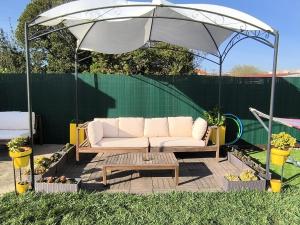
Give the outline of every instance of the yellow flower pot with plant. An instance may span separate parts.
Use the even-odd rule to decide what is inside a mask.
[[[226,125],[225,127],[225,117],[220,111],[218,107],[214,107],[213,110],[205,112],[204,113],[204,117],[206,120],[209,126],[218,126],[219,128],[219,143],[220,145],[224,145],[225,143]],[[214,143],[216,143],[217,135],[217,130],[215,129],[213,129],[211,134],[210,136],[210,140]]]
[[[32,153],[32,149],[30,147],[26,147],[27,143],[28,143],[28,139],[23,137],[19,137],[11,140],[7,145],[9,149],[9,156],[13,159],[14,167],[18,169],[20,168],[27,167],[29,163],[30,155]]]
[[[295,146],[296,142],[296,138],[292,137],[291,135],[284,132],[281,132],[277,134],[272,134],[272,138],[271,145],[273,146],[271,150],[271,160],[272,164],[280,166],[283,166],[287,159],[290,154],[290,148],[296,147]]]
[[[22,194],[26,192],[27,191],[29,187],[29,183],[25,181],[21,182],[18,182],[16,185],[16,189],[17,193]]]

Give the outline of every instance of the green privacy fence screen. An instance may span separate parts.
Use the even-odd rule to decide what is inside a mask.
[[[197,117],[202,115],[204,110],[210,110],[217,104],[218,88],[218,78],[203,76],[141,76],[107,75],[81,74],[79,81],[79,117],[83,121],[98,117],[140,116],[145,117],[176,116],[180,115]],[[32,75],[32,84],[33,111],[41,115],[43,123],[44,139],[46,143],[64,143],[68,141],[68,132],[69,122],[75,117],[74,78],[72,74],[48,74],[46,75]],[[222,100],[222,108],[224,113],[232,113],[241,118],[244,126],[243,142],[254,144],[266,144],[267,134],[248,110],[250,106],[268,114],[269,106],[270,78],[245,78],[223,77]],[[300,118],[300,107],[298,103],[300,98],[300,78],[278,78],[276,85],[275,115],[281,117]],[[0,76],[0,111],[27,110],[26,91],[26,77],[22,75],[5,74]],[[300,131],[275,124],[275,131],[286,130],[300,139]],[[235,127],[229,123],[227,139],[233,138],[235,134]]]

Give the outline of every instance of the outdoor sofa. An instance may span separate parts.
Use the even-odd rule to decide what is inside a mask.
[[[30,137],[29,120],[28,112],[12,111],[7,111],[3,112],[0,112],[0,144],[5,144],[10,140],[17,137]],[[42,143],[41,134],[40,129],[41,131],[41,123],[39,115],[38,117],[33,111],[32,113],[32,121],[34,137],[40,144]]]
[[[190,152],[215,151],[217,160],[219,157],[219,131],[218,127],[213,127],[207,126],[207,122],[203,119],[199,118],[193,121],[192,117],[175,117],[153,118],[123,117],[118,118],[96,118],[92,121],[79,125],[77,129],[76,160],[79,161],[79,153],[118,153],[141,152]],[[85,129],[86,139],[81,143],[79,143],[79,130]],[[213,129],[215,129],[217,136],[216,143],[210,143],[209,139]]]

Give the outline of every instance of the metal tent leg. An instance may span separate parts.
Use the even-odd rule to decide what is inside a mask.
[[[79,121],[78,104],[78,52],[76,48],[75,55],[75,112],[76,126],[78,125]]]
[[[30,45],[28,37],[29,28],[27,23],[25,23],[25,46],[26,68],[27,88],[27,98],[28,110],[29,118],[30,138],[30,144],[32,149],[32,153],[30,155],[30,161],[31,181],[31,186],[33,190],[35,189],[34,184],[35,184],[34,175],[34,158],[33,139],[33,135],[32,116],[32,107],[31,90],[31,86],[30,67],[30,56],[29,47],[30,49],[29,43]]]
[[[267,151],[266,164],[266,174],[268,179],[270,179],[270,155],[271,147],[272,127],[273,118],[274,104],[275,90],[276,78],[277,64],[278,52],[279,34],[276,30],[275,37],[274,53],[273,62],[272,80],[271,87],[270,107],[269,116],[269,120],[268,139]]]
[[[220,57],[219,62],[219,73],[218,88],[218,107],[220,111],[221,109],[221,99],[222,83],[222,57]],[[220,112],[218,112],[218,118],[220,121]]]

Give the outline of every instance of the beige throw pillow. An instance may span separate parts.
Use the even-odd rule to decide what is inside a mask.
[[[192,133],[192,137],[195,139],[200,140],[202,140],[206,132],[207,128],[207,121],[202,118],[200,118],[200,117],[196,119],[193,125]]]
[[[91,145],[94,145],[100,141],[103,137],[103,129],[102,122],[100,121],[93,121],[88,124],[88,138]]]
[[[118,137],[119,129],[119,119],[117,118],[97,118],[93,119],[96,121],[100,121],[102,122],[103,130],[103,137],[108,138],[114,138]]]

